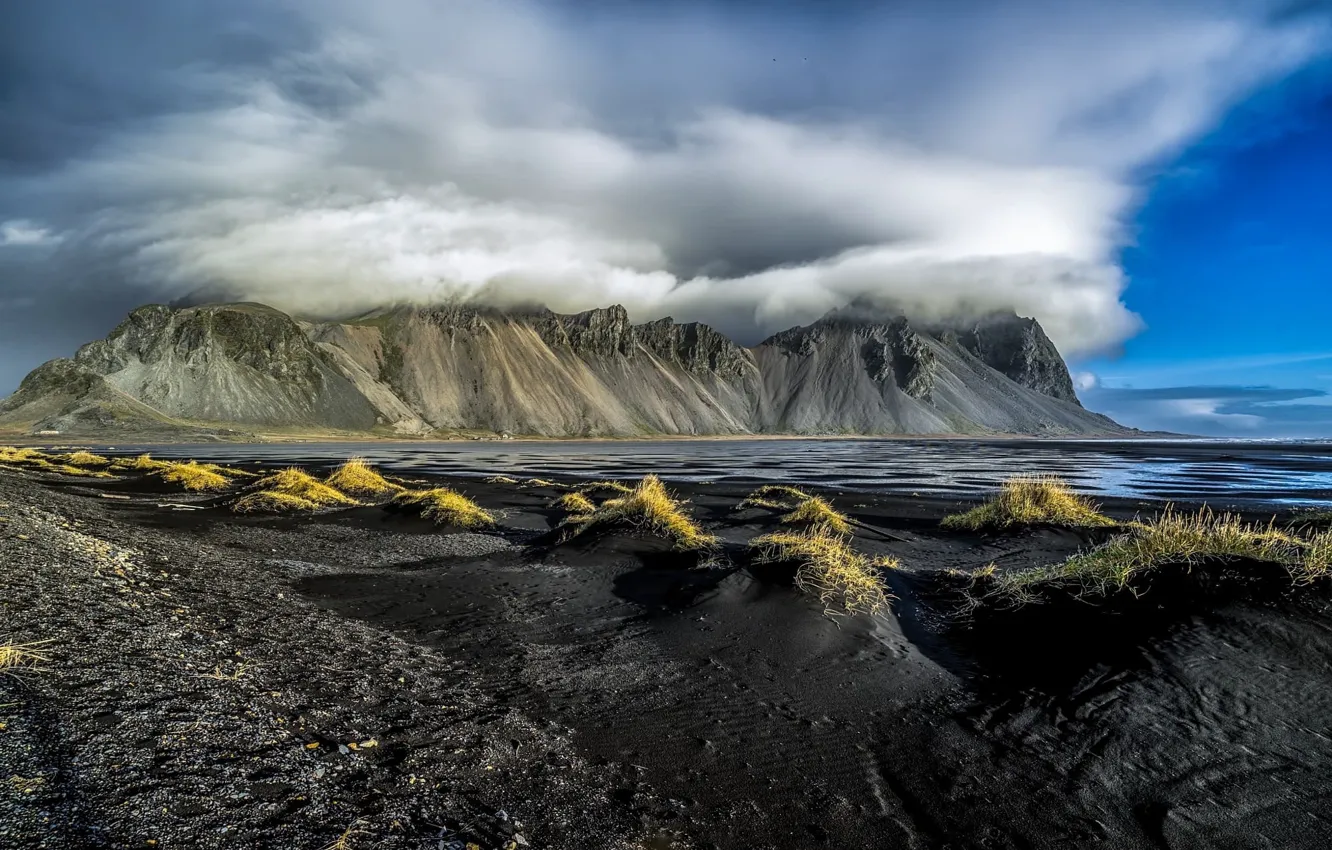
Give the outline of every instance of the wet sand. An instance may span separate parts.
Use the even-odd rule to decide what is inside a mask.
[[[7,816],[0,847],[325,847],[354,824],[348,847],[718,847],[1323,847],[1332,845],[1331,618],[1327,588],[1269,584],[1181,603],[1168,587],[1130,609],[1056,606],[964,616],[956,571],[1053,564],[1104,536],[1048,529],[1001,536],[942,532],[937,520],[961,506],[957,499],[830,488],[821,491],[857,522],[856,548],[898,557],[892,611],[880,617],[830,617],[781,571],[750,566],[743,544],[776,524],[770,511],[734,509],[750,488],[739,482],[673,484],[724,543],[724,556],[711,565],[629,532],[553,546],[553,490],[443,478],[503,517],[494,534],[455,533],[371,506],[299,518],[239,518],[205,498],[150,490],[143,482],[92,482],[0,472],[0,548],[8,591],[0,634],[54,638],[48,672],[0,682],[0,755],[15,774],[50,777],[28,795],[0,787]],[[1110,499],[1107,513],[1128,519],[1149,503]]]

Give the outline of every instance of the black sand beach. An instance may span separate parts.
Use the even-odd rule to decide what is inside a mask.
[[[0,470],[0,559],[5,585],[0,634],[19,641],[46,639],[44,671],[0,678],[0,848],[492,848],[1325,847],[1332,844],[1332,608],[1326,587],[1254,580],[1202,595],[1163,585],[1133,605],[1052,604],[1014,611],[966,611],[962,573],[1057,563],[1109,533],[1040,529],[1001,535],[941,531],[938,520],[962,506],[956,499],[829,489],[822,493],[855,521],[858,550],[899,557],[903,568],[888,572],[893,605],[885,616],[830,616],[781,570],[749,564],[743,544],[775,525],[771,511],[737,508],[750,484],[671,484],[723,543],[720,557],[704,561],[628,531],[555,545],[554,488],[446,480],[502,517],[494,533],[457,532],[371,506],[296,518],[245,517],[159,485]],[[1127,520],[1144,504],[1109,500],[1106,513]]]

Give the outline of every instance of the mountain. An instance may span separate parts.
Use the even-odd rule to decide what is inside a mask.
[[[141,432],[207,428],[328,430],[413,435],[480,431],[557,437],[673,434],[1125,434],[1129,430],[1080,406],[1064,362],[1037,322],[1008,312],[959,323],[918,323],[859,302],[803,327],[780,332],[752,348],[743,348],[707,325],[665,319],[634,325],[619,305],[565,316],[540,308],[504,311],[468,306],[387,309],[339,322],[306,322],[262,305],[245,303],[178,308],[152,305],[137,309],[105,338],[85,345],[70,359],[51,360],[28,375],[13,396],[0,402],[0,428],[69,432]]]

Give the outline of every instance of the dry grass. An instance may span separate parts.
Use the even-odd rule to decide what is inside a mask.
[[[531,478],[521,482],[521,485],[525,487],[559,487],[560,485],[556,482],[539,478]]]
[[[110,472],[98,469],[88,469],[66,462],[65,459],[75,455],[54,456],[31,448],[0,447],[0,464],[23,467],[29,469],[75,476],[106,478],[114,477]],[[98,457],[85,452],[81,453],[93,458]]]
[[[354,506],[360,504],[356,500],[327,484],[318,480],[303,470],[295,467],[290,467],[258,480],[255,485],[255,489],[293,496],[311,502],[320,507],[335,506]]]
[[[324,480],[326,484],[342,492],[357,495],[373,496],[399,492],[405,489],[400,485],[391,483],[371,467],[365,459],[354,457],[340,466]]]
[[[564,494],[552,501],[552,507],[557,507],[574,516],[582,516],[590,514],[595,511],[596,507],[595,503],[585,495],[579,492],[573,492]]]
[[[484,478],[484,483],[510,485],[515,485],[520,484],[518,480],[509,476],[499,475],[495,475]]]
[[[807,493],[797,488],[785,485],[770,484],[759,487],[737,506],[737,510],[749,507],[761,507],[776,510],[791,510],[812,497]]]
[[[0,463],[15,464],[24,464],[39,461],[49,462],[53,456],[35,449],[24,447],[2,446],[0,450]]]
[[[234,512],[241,513],[285,513],[317,511],[321,506],[314,502],[301,497],[278,491],[265,490],[247,494],[234,502],[231,507]]]
[[[41,669],[39,665],[50,660],[40,649],[53,642],[49,640],[44,640],[26,643],[0,643],[0,675],[12,675],[25,671],[36,671]]]
[[[227,489],[231,483],[229,478],[203,464],[191,460],[185,463],[177,462],[153,462],[159,464],[154,471],[167,482],[181,485],[186,490],[196,492],[218,491]]]
[[[698,550],[711,548],[717,544],[716,537],[703,531],[686,513],[687,503],[677,499],[670,494],[657,476],[648,474],[630,492],[605,501],[589,514],[570,519],[568,537],[574,537],[596,527],[620,524],[632,526],[673,541],[677,549]]]
[[[428,490],[400,492],[393,500],[394,504],[419,507],[422,517],[434,520],[438,524],[455,526],[469,529],[495,526],[495,516],[462,494],[448,488],[437,487]]]
[[[780,521],[784,524],[823,528],[836,534],[846,535],[851,533],[851,526],[847,517],[834,509],[829,502],[821,497],[809,496],[797,506],[795,510],[781,517]]]
[[[1303,537],[1278,528],[1274,525],[1245,524],[1237,515],[1214,512],[1206,508],[1194,514],[1180,514],[1169,508],[1152,521],[1131,523],[1126,533],[1098,547],[1070,558],[1061,565],[1018,572],[996,579],[996,593],[1020,602],[1030,600],[1036,587],[1053,583],[1078,585],[1080,591],[1103,595],[1125,589],[1133,590],[1136,578],[1163,567],[1192,568],[1203,564],[1245,561],[1274,564],[1285,567],[1295,582],[1302,584],[1328,577],[1332,569],[1332,533],[1322,532]]]
[[[259,474],[236,468],[228,467],[213,463],[205,463],[199,465],[207,470],[232,478],[259,478]]]
[[[836,604],[849,613],[877,613],[886,609],[890,601],[882,576],[882,570],[897,568],[900,562],[891,558],[872,559],[851,549],[848,538],[819,527],[802,532],[784,531],[761,535],[750,542],[755,564],[797,562],[796,584],[801,589],[815,594],[830,611]]]
[[[583,483],[574,488],[574,492],[586,496],[590,494],[615,495],[625,495],[633,492],[633,488],[619,481],[606,480]]]
[[[1069,527],[1107,527],[1117,525],[1114,521],[1100,514],[1096,505],[1076,494],[1060,479],[1047,476],[1022,477],[1011,478],[1004,483],[998,495],[987,503],[964,513],[946,517],[942,523],[944,528],[976,531],[988,529],[1003,529],[1017,526],[1046,525]]]
[[[92,467],[107,467],[111,462],[108,458],[83,450],[73,452],[59,455],[55,458],[62,463],[81,468]]]
[[[785,485],[770,484],[759,487],[737,506],[737,510],[749,507],[757,507],[790,511],[779,519],[784,524],[811,527],[822,527],[836,534],[851,534],[851,524],[847,517],[834,509],[830,502],[822,497],[811,495],[800,489]]]
[[[150,454],[145,453],[134,458],[121,458],[112,462],[113,468],[129,471],[152,473],[169,467],[171,463],[152,458]]]

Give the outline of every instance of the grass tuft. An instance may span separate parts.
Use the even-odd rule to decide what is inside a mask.
[[[737,506],[737,510],[749,507],[759,507],[777,510],[791,510],[812,497],[807,493],[797,488],[786,485],[770,484],[759,487]]]
[[[485,483],[495,484],[514,485],[519,484],[518,479],[503,475],[493,475],[483,479]]]
[[[445,487],[438,487],[427,490],[400,492],[393,500],[393,504],[418,507],[422,517],[434,520],[437,524],[471,528],[491,527],[496,524],[494,515],[482,508],[473,501],[460,493]]]
[[[583,516],[593,513],[596,508],[595,502],[581,492],[571,492],[562,495],[551,502],[552,506],[562,509],[567,513],[574,516]]]
[[[851,526],[847,517],[834,509],[828,501],[819,496],[809,496],[791,512],[781,517],[781,522],[785,524],[820,528],[824,528],[836,534],[846,535],[851,533]]]
[[[231,507],[235,513],[276,513],[309,512],[317,511],[321,506],[313,501],[288,493],[271,490],[264,490],[247,494],[234,502]]]
[[[822,497],[811,495],[800,489],[786,485],[770,484],[759,487],[737,506],[737,511],[749,507],[757,507],[790,511],[779,519],[783,524],[810,527],[823,527],[836,534],[851,534],[850,520],[843,514],[835,510],[829,501]]]
[[[52,642],[51,639],[26,643],[0,643],[0,675],[11,675],[24,670],[35,671],[41,669],[39,665],[51,659],[41,652],[41,648]]]
[[[606,501],[584,516],[571,518],[569,537],[574,537],[596,527],[618,524],[625,524],[643,529],[674,542],[676,548],[684,550],[699,550],[711,548],[718,542],[716,537],[703,531],[686,513],[687,503],[673,497],[656,475],[647,475],[629,492]]]
[[[108,466],[111,462],[108,458],[83,450],[60,455],[55,458],[62,463],[79,468]]]
[[[1116,525],[1115,521],[1099,513],[1097,506],[1075,493],[1059,478],[1047,476],[1022,476],[1006,480],[997,496],[985,504],[964,513],[946,517],[942,522],[943,528],[976,531],[1034,525],[1050,525],[1068,527],[1107,527]]]
[[[1297,585],[1328,577],[1332,569],[1332,532],[1320,532],[1308,537],[1297,536],[1274,525],[1245,524],[1237,515],[1214,512],[1206,508],[1194,514],[1180,514],[1169,508],[1152,521],[1130,523],[1127,532],[1096,548],[1069,558],[1063,564],[1018,572],[997,578],[994,592],[1015,602],[1030,601],[1038,588],[1051,585],[1076,585],[1080,591],[1104,595],[1124,589],[1132,590],[1140,577],[1160,568],[1181,567],[1188,569],[1205,564],[1244,561],[1274,564],[1285,567]]]
[[[186,490],[196,492],[226,490],[232,482],[227,477],[203,464],[202,465],[192,460],[186,463],[162,461],[152,461],[158,465],[154,471],[167,482],[181,485]]]
[[[556,482],[545,479],[537,478],[530,478],[521,482],[521,486],[528,487],[559,487],[560,485]]]
[[[39,463],[48,464],[54,458],[50,455],[35,449],[24,447],[5,446],[0,448],[0,463],[18,465],[36,465]]]
[[[882,570],[898,568],[900,562],[888,557],[872,559],[853,550],[847,537],[831,533],[825,528],[812,528],[802,532],[782,531],[761,535],[750,542],[756,564],[797,562],[796,585],[801,589],[815,594],[830,611],[836,603],[847,612],[875,614],[886,609],[890,601],[882,576]]]
[[[311,502],[320,507],[333,506],[353,506],[359,504],[356,500],[329,485],[318,480],[303,470],[295,467],[290,467],[258,480],[255,485],[255,489],[285,494]]]
[[[602,480],[584,483],[574,488],[575,493],[587,496],[593,494],[612,495],[625,495],[633,492],[633,488],[619,481],[607,480]]]
[[[364,458],[354,457],[345,462],[325,479],[326,484],[344,493],[371,496],[400,492],[404,489],[401,485],[391,483],[371,467]]]

